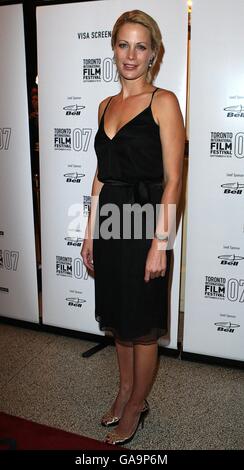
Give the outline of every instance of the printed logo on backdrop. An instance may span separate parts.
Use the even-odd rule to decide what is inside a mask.
[[[237,330],[236,329],[240,327],[240,325],[235,323],[227,322],[217,322],[213,324],[217,327],[217,331],[228,333],[233,333]]]
[[[12,271],[16,271],[18,267],[19,256],[19,252],[17,251],[10,250],[4,249],[6,250],[0,250],[0,269],[4,269],[4,268],[9,271],[12,270]]]
[[[82,128],[84,129],[77,128],[73,129],[69,128],[54,128],[54,150],[66,150],[83,151],[87,152],[89,146],[92,133],[92,128]]]
[[[64,256],[56,256],[56,275],[58,276],[62,276],[70,278],[73,277],[77,279],[82,279],[87,280],[88,278],[88,272],[81,258],[79,257],[75,258]]]
[[[58,150],[62,151],[65,150],[70,151],[70,150],[87,152],[90,143],[92,132],[92,128],[82,128],[84,129],[76,128],[73,129],[69,128],[54,128],[54,150]]]
[[[68,236],[64,238],[66,240],[67,244],[67,246],[73,246],[78,247],[76,246],[80,247],[82,242],[84,239],[80,237],[76,236],[75,238],[75,236],[71,237],[73,236]]]
[[[218,299],[224,300],[225,298],[225,289],[226,279],[222,277],[212,276],[206,276],[205,279],[205,298]]]
[[[57,150],[71,150],[71,129],[69,128],[55,128],[54,131],[54,149]]]
[[[233,133],[231,132],[211,132],[210,151],[210,156],[213,157],[232,157],[233,141]]]
[[[222,189],[223,187],[223,192],[224,194],[239,195],[243,194],[244,184],[237,182],[233,182],[231,183],[227,183],[221,184]]]
[[[239,279],[233,278],[227,279],[223,277],[213,276],[205,276],[205,298],[211,299],[224,300],[226,299],[232,302],[244,303],[244,279]]]
[[[226,158],[230,158],[234,155],[237,158],[244,158],[244,132],[239,132],[235,134],[231,132],[217,132],[211,131],[210,142],[210,157]]]
[[[7,293],[9,293],[9,288],[1,286],[0,287],[0,292]]]
[[[102,59],[100,58],[82,58],[82,77],[83,83],[106,82],[112,82],[110,81],[118,82],[118,73],[116,68],[111,57],[107,57]]]
[[[0,230],[0,235],[1,237],[4,236],[4,231]]]
[[[59,275],[67,277],[72,277],[73,269],[72,257],[60,256],[56,256],[56,275]]]
[[[82,62],[83,64],[83,69],[82,67],[83,73],[83,81],[84,83],[91,82],[101,82],[102,75],[101,66],[101,58],[93,58],[88,59],[84,58]]]
[[[220,263],[222,265],[234,266],[238,266],[240,261],[244,260],[244,257],[233,254],[231,255],[221,255],[217,257],[221,260]]]
[[[8,150],[9,148],[11,133],[11,128],[0,128],[0,150]]]
[[[227,286],[227,299],[232,302],[244,303],[244,279],[240,279],[230,278],[232,279],[228,279]]]
[[[110,30],[97,30],[99,31],[94,31],[88,32],[90,31],[82,32],[78,32],[77,35],[78,39],[96,39],[111,38],[112,34],[112,31]]]
[[[82,179],[85,175],[84,173],[72,172],[62,175],[66,178],[66,182],[69,183],[80,183],[81,181],[81,177]]]
[[[85,106],[83,105],[79,105],[76,104],[72,105],[64,106],[63,109],[65,111],[65,115],[68,116],[80,116],[81,114],[81,110],[85,108]]]
[[[243,118],[244,116],[244,105],[240,104],[237,104],[237,105],[225,107],[224,110],[226,112],[226,116],[229,118],[233,117],[237,118],[239,117]]]
[[[65,299],[68,304],[68,306],[77,308],[81,308],[86,301],[85,299],[79,297],[75,297],[76,296],[72,297],[66,297],[66,299]]]

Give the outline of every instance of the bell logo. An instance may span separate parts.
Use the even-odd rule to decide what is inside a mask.
[[[221,187],[224,188],[224,194],[236,194],[241,195],[243,192],[244,184],[242,184],[238,182],[232,182],[234,183],[230,183],[222,184]]]
[[[224,109],[227,113],[227,117],[244,117],[244,105],[240,104],[238,105],[226,107]]]

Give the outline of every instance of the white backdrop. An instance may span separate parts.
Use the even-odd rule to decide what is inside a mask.
[[[33,322],[39,322],[35,249],[32,193],[27,96],[24,33],[22,5],[0,6],[0,144],[0,315]]]
[[[243,215],[244,197],[244,68],[243,54],[244,34],[243,24],[244,12],[244,0],[214,0],[195,0],[192,10],[191,63],[190,140],[189,194],[188,213],[185,314],[184,338],[183,343],[184,351],[225,358],[244,360],[244,219]]]
[[[134,0],[112,1],[104,1],[37,7],[39,99],[40,146],[42,244],[43,302],[43,319],[44,323],[102,335],[94,318],[94,283],[92,278],[88,275],[80,257],[80,248],[88,213],[92,183],[97,163],[93,145],[94,138],[97,128],[97,111],[99,102],[107,96],[118,93],[119,87],[115,67],[112,62],[113,55],[110,44],[110,33],[115,20],[124,11],[138,8],[147,12],[154,17],[160,26],[166,51],[162,67],[155,84],[173,90],[179,98],[183,114],[185,116],[186,85],[187,11],[186,0]],[[171,303],[171,334],[169,347],[177,348],[181,231],[180,227],[176,245]],[[80,228],[80,211],[82,215],[82,228]]]

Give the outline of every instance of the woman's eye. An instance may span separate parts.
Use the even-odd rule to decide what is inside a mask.
[[[126,47],[126,44],[125,43],[121,43],[120,42],[119,47],[122,48]]]
[[[138,49],[142,50],[146,50],[146,47],[142,45],[138,45]]]

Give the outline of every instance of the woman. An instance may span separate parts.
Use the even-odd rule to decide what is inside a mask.
[[[120,384],[118,394],[110,409],[102,418],[102,424],[106,426],[119,425],[106,436],[106,442],[113,444],[129,442],[133,437],[141,421],[141,425],[150,408],[146,399],[153,381],[157,365],[158,346],[157,341],[167,330],[168,269],[171,250],[167,249],[168,235],[174,222],[168,217],[168,203],[177,206],[180,197],[185,136],[182,116],[176,96],[168,90],[157,88],[152,85],[152,70],[163,48],[161,34],[157,24],[150,16],[138,9],[121,15],[115,23],[112,33],[112,48],[121,83],[121,90],[117,95],[104,99],[99,105],[99,128],[95,138],[95,146],[98,164],[92,187],[92,199],[98,199],[98,207],[93,201],[87,227],[86,236],[81,252],[84,263],[89,270],[95,271],[95,314],[101,329],[112,331],[114,335],[120,376]],[[132,237],[123,236],[123,229],[128,220],[128,208],[150,204],[154,210],[161,202],[163,209],[153,221],[154,230],[151,239],[145,235],[146,219],[142,215],[142,234],[139,238],[136,233],[136,222],[131,217]],[[106,204],[114,204],[119,210],[119,232],[112,227],[111,236],[94,236],[106,221],[103,210]],[[94,226],[95,213],[97,217]]]

